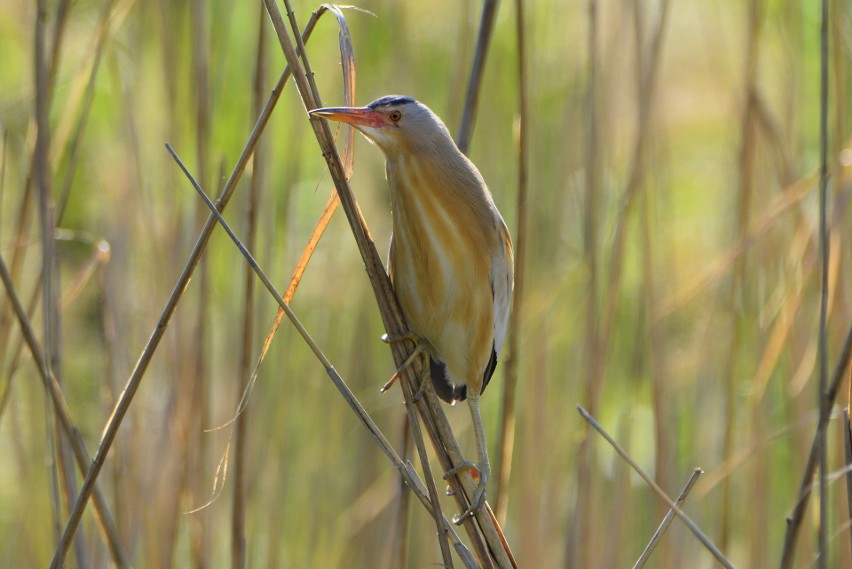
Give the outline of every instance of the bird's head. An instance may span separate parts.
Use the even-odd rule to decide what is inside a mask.
[[[311,115],[350,124],[379,146],[388,157],[401,152],[410,152],[419,148],[442,146],[448,143],[454,146],[448,130],[442,121],[429,108],[409,96],[389,95],[380,98],[363,107],[333,107],[310,110]]]

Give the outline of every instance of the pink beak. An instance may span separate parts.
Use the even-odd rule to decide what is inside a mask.
[[[380,128],[386,126],[392,126],[393,124],[384,114],[365,107],[331,107],[327,108],[322,108],[309,111],[310,116],[317,116],[332,120],[346,123],[356,126],[364,126],[372,128]]]

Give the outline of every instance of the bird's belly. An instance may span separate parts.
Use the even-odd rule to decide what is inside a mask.
[[[391,254],[393,284],[409,327],[414,333],[429,342],[433,355],[446,364],[449,377],[457,384],[467,384],[471,381],[479,382],[490,358],[493,345],[493,305],[488,264],[486,260],[470,254],[471,247],[462,243],[444,243],[436,248],[433,243],[406,247],[395,234]]]

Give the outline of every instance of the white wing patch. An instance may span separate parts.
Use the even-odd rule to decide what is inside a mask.
[[[510,310],[511,309],[514,278],[513,266],[514,262],[512,245],[508,230],[502,218],[495,208],[497,228],[501,242],[499,246],[494,249],[494,254],[491,261],[491,282],[493,294],[494,310],[494,350],[499,354],[506,335]]]

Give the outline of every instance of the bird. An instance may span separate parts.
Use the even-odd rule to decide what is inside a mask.
[[[506,335],[514,282],[514,262],[511,235],[478,168],[459,149],[443,121],[425,105],[409,96],[389,95],[378,98],[364,107],[326,107],[309,111],[311,116],[350,124],[385,153],[386,175],[390,191],[392,231],[387,269],[410,333],[387,340],[415,339],[417,347],[400,370],[422,352],[429,353],[429,375],[437,396],[451,404],[466,400],[470,411],[477,454],[477,464],[467,461],[444,474],[446,479],[465,469],[478,472],[478,480],[468,509],[457,518],[457,523],[483,509],[490,469],[479,400],[493,374]]]

